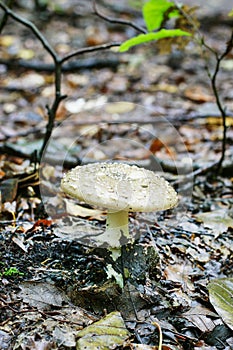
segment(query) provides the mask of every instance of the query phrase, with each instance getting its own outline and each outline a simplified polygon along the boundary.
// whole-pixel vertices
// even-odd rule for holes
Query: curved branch
[[[142,27],[133,22],[126,20],[118,19],[106,16],[99,12],[99,11],[97,8],[96,2],[97,1],[93,0],[93,6],[94,12],[97,16],[106,21],[112,23],[120,24],[129,26],[133,28],[137,31],[141,33],[146,34],[147,33],[146,29],[145,29]]]
[[[7,22],[8,16],[8,15],[5,11],[4,14],[0,21],[0,33],[1,33],[3,29]],[[8,0],[6,3],[7,6],[10,7],[11,7],[12,4],[12,0]]]
[[[83,48],[77,50],[72,53],[71,53],[67,55],[61,59],[60,60],[61,63],[63,63],[72,58],[79,55],[92,52],[99,51],[100,51],[114,47],[119,46],[123,43],[119,42],[111,42],[113,43],[108,43],[94,46]]]
[[[222,164],[225,158],[226,147],[227,133],[227,125],[226,121],[227,115],[226,110],[223,105],[220,98],[217,86],[217,76],[219,72],[220,68],[220,65],[223,59],[229,54],[233,47],[233,31],[232,31],[230,39],[227,43],[227,45],[225,50],[220,56],[216,56],[216,64],[214,72],[211,77],[211,83],[217,106],[221,114],[222,118],[223,130],[222,149],[222,153],[218,164],[217,171],[218,172],[219,172],[222,166]]]
[[[0,2],[0,8],[4,11],[6,15],[11,17],[16,21],[22,24],[30,29],[35,35],[41,43],[47,52],[51,53],[50,54],[53,58],[54,62],[56,62],[58,61],[58,57],[55,51],[52,47],[47,40],[33,23],[22,17],[16,14],[8,7],[1,1]]]

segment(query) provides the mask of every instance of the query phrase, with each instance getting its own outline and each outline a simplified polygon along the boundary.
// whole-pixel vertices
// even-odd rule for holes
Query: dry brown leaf
[[[208,309],[201,306],[198,306],[191,309],[182,315],[185,318],[192,323],[199,329],[200,329],[203,333],[212,331],[216,326],[216,322],[213,322],[211,318],[209,317],[216,318],[219,316]]]
[[[189,290],[193,290],[195,289],[193,284],[190,279],[190,275],[193,270],[193,268],[191,264],[187,262],[184,261],[182,264],[178,263],[180,264],[168,265],[166,268],[164,272],[165,275],[167,280],[170,280],[174,282],[178,282],[182,285],[183,285],[187,286]]]
[[[219,210],[214,210],[216,211],[202,213],[195,215],[198,220],[202,222],[203,222],[204,227],[206,227],[212,229],[215,236],[216,237],[218,237],[220,233],[226,232],[229,228],[233,228],[233,220],[227,213],[225,209],[221,209]]]
[[[31,306],[36,307],[43,310],[45,309],[49,309],[51,305],[54,306],[62,306],[64,302],[68,302],[68,298],[59,290],[53,285],[45,282],[28,281],[23,283],[19,286],[21,290],[19,296],[23,298],[23,301]]]
[[[188,87],[184,92],[185,97],[186,97],[191,100],[200,103],[209,102],[214,101],[214,100],[213,96],[208,93],[202,86],[190,86],[192,87]]]

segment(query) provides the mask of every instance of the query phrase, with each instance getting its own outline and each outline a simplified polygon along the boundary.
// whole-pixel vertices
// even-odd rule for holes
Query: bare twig
[[[225,158],[226,146],[227,129],[227,125],[226,121],[227,117],[226,109],[224,108],[220,98],[217,86],[217,76],[219,72],[220,68],[220,65],[223,59],[229,54],[233,47],[233,31],[232,31],[230,39],[228,42],[225,50],[220,56],[216,54],[216,65],[212,76],[207,66],[209,76],[210,76],[212,88],[216,101],[217,106],[221,114],[222,118],[223,133],[222,140],[222,150],[220,159],[217,168],[217,172],[219,172],[222,166],[222,164]]]
[[[217,51],[207,44],[204,37],[200,31],[192,17],[188,14],[177,4],[176,0],[173,0],[176,6],[182,14],[188,21],[194,29],[199,39],[198,43],[201,47],[203,56],[205,57],[203,48],[207,49],[211,53],[215,56],[216,64],[213,73],[211,73],[208,62],[206,60],[206,70],[210,80],[213,93],[215,97],[216,104],[220,112],[222,120],[223,131],[222,136],[222,145],[221,156],[216,167],[216,173],[220,172],[223,162],[225,158],[226,149],[227,127],[226,121],[227,117],[226,109],[224,107],[220,97],[217,85],[217,76],[219,72],[221,63],[224,58],[229,54],[233,47],[233,31],[232,31],[230,39],[227,43],[225,51],[220,55]]]
[[[103,44],[90,47],[82,48],[77,50],[72,53],[69,54],[62,58],[60,62],[63,63],[72,58],[76,56],[86,54],[84,53],[89,53],[98,51],[102,51],[113,47],[120,46],[121,44],[121,42],[111,42],[109,43]]]
[[[0,21],[0,33],[1,33],[3,29],[7,22],[8,19],[8,15],[5,11]],[[6,5],[10,8],[11,8],[13,1],[14,0],[7,0],[6,3]]]
[[[49,53],[53,60],[54,64],[55,86],[55,94],[53,102],[51,107],[47,105],[48,121],[46,128],[46,132],[43,141],[42,147],[39,153],[39,158],[40,160],[48,142],[51,136],[54,126],[57,111],[61,101],[67,96],[62,95],[61,89],[61,85],[62,67],[63,63],[77,56],[87,53],[108,49],[115,46],[118,46],[122,43],[114,42],[80,49],[63,57],[59,56],[40,31],[32,22],[18,15],[14,12],[0,0],[0,7],[4,12],[4,16],[5,20],[4,24],[5,26],[6,21],[9,16],[19,23],[25,26],[31,30],[47,52]]]
[[[47,52],[53,57],[54,61],[58,60],[57,59],[57,57],[56,53],[47,40],[38,29],[32,22],[14,13],[14,11],[13,11],[1,1],[0,2],[0,8],[2,8],[7,15],[11,17],[16,21],[22,24],[30,29],[41,43]]]
[[[120,24],[129,26],[133,28],[137,31],[141,33],[146,34],[147,32],[147,30],[133,22],[126,20],[118,19],[110,17],[107,16],[99,12],[99,11],[97,8],[96,2],[97,1],[93,0],[93,6],[94,12],[99,18],[103,19],[108,22],[111,23]]]

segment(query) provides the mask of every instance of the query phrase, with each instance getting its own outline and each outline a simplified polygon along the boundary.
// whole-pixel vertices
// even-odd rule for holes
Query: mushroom
[[[164,210],[172,208],[177,204],[177,193],[166,180],[155,173],[149,170],[132,165],[114,162],[110,163],[106,162],[101,162],[76,167],[66,173],[61,183],[61,188],[65,193],[86,203],[107,209],[106,230],[99,238],[103,244],[109,244],[114,261],[120,255],[120,247],[124,244],[132,242],[129,231],[128,224],[128,212],[148,212]]]

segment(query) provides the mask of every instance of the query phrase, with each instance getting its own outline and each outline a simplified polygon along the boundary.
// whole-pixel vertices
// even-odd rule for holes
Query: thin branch
[[[60,60],[61,63],[63,63],[72,58],[76,56],[81,55],[86,53],[97,52],[95,51],[100,51],[114,47],[119,46],[123,43],[119,42],[110,42],[112,43],[108,43],[94,46],[82,48],[75,51],[74,52],[67,55]]]
[[[7,15],[11,17],[16,21],[22,24],[30,29],[35,35],[39,40],[47,52],[51,53],[50,54],[53,58],[56,63],[57,59],[57,55],[55,51],[51,46],[47,40],[33,23],[26,19],[16,14],[8,7],[1,1],[0,2],[0,6]]]
[[[8,18],[8,15],[5,11],[0,21],[0,33],[1,33],[3,29],[7,22]],[[11,7],[13,0],[8,0],[6,3],[7,6],[10,7]]]
[[[219,72],[221,61],[229,54],[233,47],[233,31],[232,31],[230,40],[227,44],[225,51],[219,56],[216,57],[217,60],[214,72],[212,75],[211,80],[212,87],[215,97],[218,108],[221,113],[222,117],[223,134],[222,145],[222,151],[220,159],[218,164],[217,171],[218,173],[220,170],[223,162],[225,158],[226,147],[227,129],[227,125],[226,121],[227,115],[226,110],[223,106],[218,92],[217,83],[217,76]]]
[[[43,144],[41,149],[39,153],[39,160],[41,157],[48,141],[51,136],[55,120],[57,110],[60,103],[64,96],[61,96],[61,67],[60,58],[44,36],[34,24],[28,20],[16,14],[4,4],[0,0],[0,8],[2,8],[5,13],[19,23],[25,26],[31,30],[47,52],[50,54],[54,62],[55,68],[55,95],[52,107],[48,107],[48,122],[46,128],[46,132],[43,140]]]
[[[232,31],[230,39],[227,43],[225,51],[221,55],[215,50],[205,42],[204,36],[201,33],[195,22],[190,15],[185,12],[178,4],[176,0],[173,0],[176,6],[180,12],[188,21],[191,24],[199,38],[200,39],[199,44],[202,50],[203,57],[205,57],[203,48],[207,49],[210,52],[215,56],[216,62],[215,68],[213,73],[210,72],[209,66],[206,60],[206,70],[208,75],[210,79],[212,90],[216,100],[216,104],[221,114],[223,130],[222,139],[222,147],[221,156],[218,163],[217,170],[218,174],[220,170],[225,157],[226,148],[227,130],[226,120],[227,116],[226,110],[223,105],[219,95],[217,84],[217,76],[219,72],[221,63],[224,58],[229,54],[233,47],[233,31]]]
[[[141,33],[146,34],[147,32],[147,30],[133,22],[126,20],[118,19],[107,16],[99,12],[99,11],[97,8],[96,2],[97,1],[93,0],[93,6],[94,12],[99,18],[103,19],[108,22],[111,23],[120,24],[129,26],[133,28],[137,31]]]

